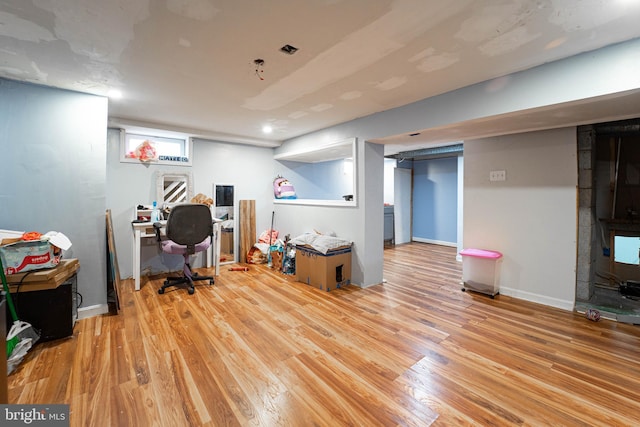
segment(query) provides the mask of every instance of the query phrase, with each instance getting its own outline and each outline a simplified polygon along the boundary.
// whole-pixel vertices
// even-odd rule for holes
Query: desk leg
[[[221,234],[221,227],[218,223],[216,226],[215,239],[214,245],[215,245],[214,255],[215,275],[218,276],[220,275],[220,254],[221,242],[220,244],[221,238],[220,240]]]
[[[141,230],[134,230],[133,255],[133,274],[135,286],[136,291],[140,290],[140,261],[141,255],[140,257],[141,247]]]
[[[207,267],[209,268],[213,266],[215,267],[214,276],[219,276],[219,252],[218,248],[219,234],[219,226],[216,222],[214,225],[214,231],[211,239],[211,244],[207,250]]]

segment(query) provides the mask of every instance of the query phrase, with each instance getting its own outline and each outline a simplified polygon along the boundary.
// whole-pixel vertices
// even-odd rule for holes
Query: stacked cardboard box
[[[20,292],[45,290],[50,289],[54,289],[67,281],[78,270],[79,266],[78,259],[62,259],[56,267],[23,273],[7,275],[7,282],[12,293],[19,289]]]
[[[341,287],[351,283],[351,246],[339,247],[324,254],[309,246],[303,245],[296,245],[296,275],[298,281],[318,288],[324,291],[330,291]]]

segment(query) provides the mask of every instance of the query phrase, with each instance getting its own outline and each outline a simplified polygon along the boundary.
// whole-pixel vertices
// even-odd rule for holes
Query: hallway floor
[[[626,323],[640,324],[640,299],[634,299],[623,296],[618,290],[596,287],[593,297],[587,302],[576,302],[576,310],[579,312],[586,312],[587,309],[592,308],[599,310],[602,316],[606,318]]]

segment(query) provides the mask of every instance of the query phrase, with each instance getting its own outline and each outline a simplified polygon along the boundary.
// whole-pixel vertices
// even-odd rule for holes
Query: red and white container
[[[492,297],[499,293],[500,271],[503,256],[500,252],[489,250],[468,248],[460,252],[463,262],[463,291],[470,290],[486,294]]]

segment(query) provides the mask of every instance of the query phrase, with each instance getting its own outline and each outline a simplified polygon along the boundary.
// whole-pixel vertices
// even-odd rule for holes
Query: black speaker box
[[[62,284],[54,289],[13,293],[12,296],[19,320],[27,322],[40,331],[41,335],[39,342],[43,342],[71,336],[73,332],[73,328],[77,314],[77,307],[75,307],[75,299],[76,285],[75,281]],[[7,313],[7,330],[13,323],[9,313]]]

